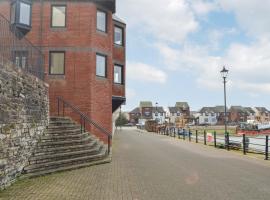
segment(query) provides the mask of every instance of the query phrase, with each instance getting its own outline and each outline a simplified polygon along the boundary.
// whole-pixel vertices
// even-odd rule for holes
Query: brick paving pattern
[[[0,194],[0,199],[21,200],[168,200],[202,200],[206,199],[247,200],[266,200],[270,199],[270,166],[269,162],[250,158],[238,155],[234,153],[215,149],[163,136],[131,130],[124,129],[117,133],[114,139],[113,161],[109,164],[102,165],[61,173],[51,175],[28,180],[20,181],[5,191]]]

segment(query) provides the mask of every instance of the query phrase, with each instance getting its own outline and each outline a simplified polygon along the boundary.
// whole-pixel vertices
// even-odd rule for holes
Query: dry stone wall
[[[20,71],[7,64],[0,64],[0,190],[10,185],[21,173],[23,169],[27,164],[28,160],[32,153],[41,135],[43,135],[47,125],[48,125],[49,114],[48,89],[48,85],[33,76]]]

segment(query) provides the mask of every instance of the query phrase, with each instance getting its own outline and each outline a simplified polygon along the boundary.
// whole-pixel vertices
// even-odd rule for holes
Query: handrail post
[[[243,140],[242,138],[243,142],[243,154],[246,155],[246,137],[244,133],[243,135]]]
[[[198,130],[196,130],[196,143],[198,143]]]
[[[85,117],[84,119],[84,127],[83,125],[84,129],[84,133],[86,130],[86,126]]]
[[[111,141],[111,135],[108,135],[108,155],[110,155]]]
[[[60,114],[60,100],[58,96],[57,101],[57,105],[58,113],[58,117]]]
[[[83,127],[82,123],[83,125],[82,120],[82,116],[80,116],[80,120],[81,128],[81,133],[83,132],[82,129],[83,131]]]
[[[63,100],[63,113],[62,114],[64,118],[65,108],[65,102]]]
[[[216,136],[216,131],[214,131],[214,147],[216,148],[217,147]]]
[[[265,151],[265,160],[268,160],[269,158],[269,137],[267,134],[266,138],[266,142]]]

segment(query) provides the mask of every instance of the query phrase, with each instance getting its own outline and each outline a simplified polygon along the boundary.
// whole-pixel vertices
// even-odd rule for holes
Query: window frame
[[[107,55],[100,53],[96,53],[96,62],[95,73],[97,77],[106,78],[107,78],[107,70],[108,64],[107,59]],[[105,58],[105,75],[103,76],[97,74],[97,57],[100,56]]]
[[[101,9],[97,9],[96,14],[96,30],[103,33],[107,33],[108,29],[108,26],[107,28],[108,24],[108,16],[107,12]],[[105,30],[102,30],[98,29],[98,12],[106,13],[105,14]]]
[[[124,66],[116,63],[114,65],[113,76],[113,80],[114,84],[123,85],[125,84],[124,77]],[[115,82],[114,76],[115,78],[114,74],[115,76],[115,66],[122,68],[121,69],[121,83]]]
[[[116,25],[114,25],[114,45],[120,46],[124,47],[125,46],[124,37],[124,28],[120,26]],[[122,33],[121,42],[121,44],[119,44],[115,43],[115,29],[117,28],[121,29]]]
[[[49,75],[61,75],[65,75],[65,68],[66,62],[65,61],[66,61],[65,57],[66,59],[66,52],[64,51],[49,51]],[[56,74],[52,73],[54,74],[51,73],[51,69],[52,59],[51,60],[52,56],[53,53],[63,53],[64,54],[64,63],[63,61],[64,64],[63,69],[63,73],[61,74]]]
[[[67,26],[67,5],[63,4],[54,4],[52,5],[51,6],[51,16],[50,14],[51,20],[50,27],[53,28],[66,28]],[[65,25],[63,26],[53,26],[53,7],[65,7]]]

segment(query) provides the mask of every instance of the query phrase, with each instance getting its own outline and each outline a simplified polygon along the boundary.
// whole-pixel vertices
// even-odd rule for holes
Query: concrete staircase
[[[81,133],[81,127],[69,118],[61,117],[51,117],[49,125],[44,136],[42,136],[33,154],[29,160],[29,165],[25,167],[23,171],[24,177],[32,177],[39,176],[56,172],[75,169],[89,166],[98,164],[102,164],[110,161],[107,155],[107,145],[105,145],[98,139],[94,136],[86,132]]]

